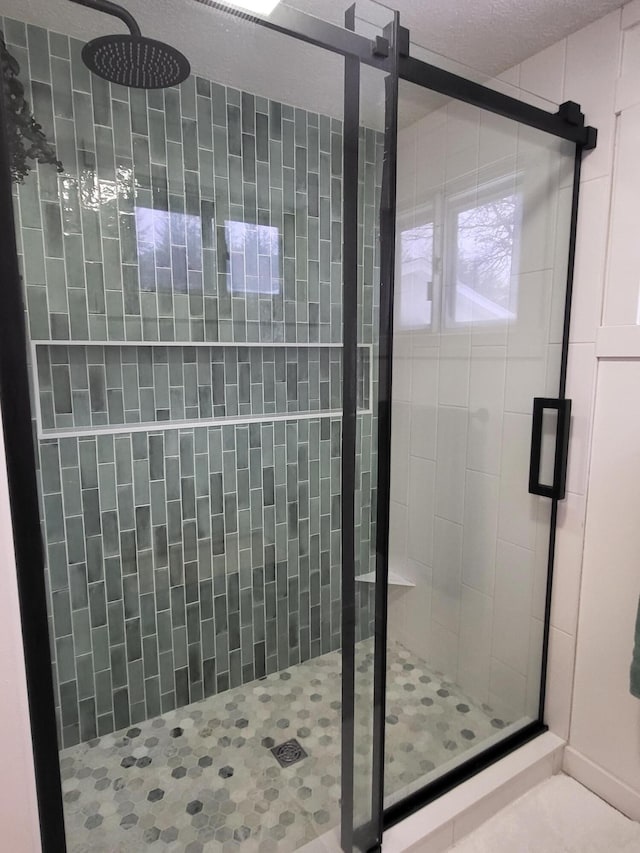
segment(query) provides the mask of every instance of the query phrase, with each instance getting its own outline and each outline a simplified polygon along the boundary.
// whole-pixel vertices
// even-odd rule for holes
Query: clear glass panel
[[[374,685],[374,644],[377,615],[375,611],[376,583],[376,526],[378,470],[378,416],[380,261],[380,207],[384,157],[384,75],[374,69],[361,67],[361,106],[362,124],[359,143],[359,170],[358,301],[358,386],[362,395],[357,418],[356,491],[356,542],[355,565],[357,609],[355,672],[355,740],[354,821],[356,829],[369,825],[381,817],[376,814],[374,768],[374,720],[375,708]]]
[[[394,356],[391,525],[386,770],[385,793],[391,803],[538,717],[551,501],[528,494],[533,397],[558,396],[575,146],[511,121],[401,82],[399,153],[396,304]],[[554,420],[546,416],[542,478],[548,478]]]
[[[156,842],[183,850],[246,844],[248,849],[293,850],[330,831],[333,847],[340,816],[341,681],[341,518],[343,59],[198,4],[172,4],[166,20],[140,15],[142,30],[176,43],[193,63],[194,75],[178,88],[146,92],[110,85],[89,74],[80,56],[87,34],[105,34],[121,27],[103,15],[57,0],[42,7],[40,27],[20,22],[21,4],[0,24],[26,96],[63,166],[35,164],[14,191],[29,333],[59,741],[69,849],[143,849]],[[379,191],[377,129],[369,124],[361,135],[368,159],[361,176],[367,312],[362,321],[359,558],[363,572],[370,558],[375,459],[371,393],[376,222],[373,210]],[[370,596],[362,592],[358,631],[365,642],[371,632]]]
[[[488,88],[496,90],[515,98],[529,103],[552,112],[557,110],[558,104],[543,98],[520,87],[515,81],[514,76],[509,70],[497,77],[487,72],[486,68],[478,66],[472,66],[443,55],[412,40],[410,48],[411,57],[445,70],[469,80],[479,83]],[[421,95],[417,90],[412,93],[409,91],[405,92],[406,103],[405,112],[408,108],[411,98],[415,96],[418,104],[434,103],[434,99],[439,99],[441,104],[446,103],[447,97],[423,90]],[[491,56],[487,63],[491,65]]]

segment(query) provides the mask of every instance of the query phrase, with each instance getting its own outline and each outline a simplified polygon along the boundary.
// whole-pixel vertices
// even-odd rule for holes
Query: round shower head
[[[85,45],[82,51],[82,58],[91,71],[105,80],[128,87],[144,89],[159,89],[171,87],[184,81],[190,74],[191,70],[189,62],[183,54],[173,47],[162,42],[136,35],[123,34],[106,36],[94,39]]]

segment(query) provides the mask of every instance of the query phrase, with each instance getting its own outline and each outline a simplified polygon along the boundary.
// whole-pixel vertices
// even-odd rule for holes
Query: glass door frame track
[[[48,654],[49,642],[44,559],[37,488],[22,287],[16,245],[8,146],[4,133],[0,133],[0,229],[9,237],[0,255],[0,278],[4,283],[4,309],[0,314],[0,394],[30,716],[40,828],[43,853],[62,853],[66,848],[52,671]],[[360,62],[387,73],[385,145],[386,177],[383,188],[381,219],[381,280],[388,289],[381,296],[380,329],[381,372],[379,414],[380,431],[378,489],[385,495],[389,487],[391,436],[390,430],[391,356],[393,345],[393,253],[395,249],[395,184],[387,172],[396,168],[398,92],[399,80],[405,80],[575,143],[576,150],[559,396],[565,396],[572,287],[574,275],[580,170],[583,153],[596,147],[597,130],[587,126],[579,105],[569,101],[554,114],[409,56],[409,31],[400,26],[398,12],[384,36],[371,40],[288,7],[279,5],[268,20],[212,0],[197,0],[204,5],[346,57],[345,94],[353,110],[354,81],[359,79]],[[550,610],[558,500],[552,500],[539,718],[383,812],[384,700],[386,669],[386,582],[388,571],[389,506],[378,502],[376,615],[382,617],[375,636],[375,704],[373,750],[373,795],[374,835],[356,833],[355,841],[361,849],[379,850],[383,831],[548,729],[543,720],[550,623]],[[346,207],[349,194],[345,193],[343,244],[356,243],[357,221]],[[343,564],[344,589],[355,598],[354,553],[352,548]],[[358,128],[345,126],[345,156],[350,145],[352,163],[358,164]],[[350,322],[357,330],[357,294],[349,302],[345,291],[345,330]],[[0,128],[5,126],[7,112],[0,98]],[[347,463],[347,475],[355,477],[355,458]],[[354,403],[345,383],[344,407]],[[344,679],[353,692],[353,666]],[[344,522],[345,503],[343,490],[342,510]],[[354,317],[347,319],[347,306]],[[353,543],[353,522],[349,534]],[[350,735],[353,748],[353,726]]]

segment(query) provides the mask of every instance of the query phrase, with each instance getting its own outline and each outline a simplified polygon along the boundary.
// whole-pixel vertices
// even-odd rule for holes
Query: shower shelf
[[[261,412],[257,413],[141,421],[76,425],[72,424],[59,425],[55,427],[43,424],[39,371],[35,370],[33,375],[36,404],[35,408],[37,437],[40,441],[91,436],[189,429],[323,419],[343,418],[342,408],[321,409],[297,411]],[[343,343],[285,342],[179,341],[105,341],[36,339],[31,341],[31,364],[38,364],[38,349],[80,348],[93,349],[179,348],[185,350],[192,348],[221,349],[320,350],[341,350]],[[368,405],[358,406],[357,415],[373,415],[371,402],[374,398],[374,379],[373,370],[369,369],[368,384]],[[365,360],[371,368],[374,362],[373,343],[359,343],[358,348],[369,355]]]
[[[126,341],[37,339],[33,339],[31,343],[32,347],[58,346],[77,347],[108,347],[131,348],[160,347],[171,348],[175,347],[192,348],[269,348],[278,349],[283,348],[336,349],[344,347],[341,342],[289,342],[282,341],[260,342],[226,341],[200,341],[178,340],[164,341],[152,340],[146,341],[142,340]],[[372,348],[374,344],[366,343],[359,343],[358,346]]]
[[[206,419],[174,421],[138,422],[122,424],[46,429],[40,428],[38,419],[37,437],[42,440],[68,438],[79,438],[90,436],[146,432],[154,433],[178,430],[241,425],[257,423],[265,423],[334,418],[340,419],[344,416],[342,410],[323,410],[314,412],[267,414],[243,416],[234,416]],[[372,409],[358,410],[357,415],[372,414]]]
[[[407,579],[401,575],[395,572],[390,570],[388,577],[388,586],[408,587],[415,587],[415,583]],[[375,584],[376,580],[376,572],[370,572],[356,577],[355,580],[364,583]]]

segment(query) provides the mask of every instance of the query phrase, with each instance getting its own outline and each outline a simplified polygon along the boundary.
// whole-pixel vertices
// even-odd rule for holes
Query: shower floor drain
[[[282,767],[288,767],[298,762],[307,757],[307,753],[295,739],[290,740],[271,749],[272,753]]]

